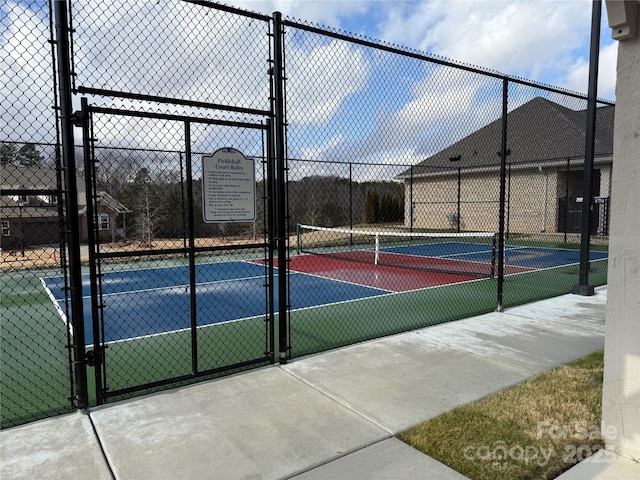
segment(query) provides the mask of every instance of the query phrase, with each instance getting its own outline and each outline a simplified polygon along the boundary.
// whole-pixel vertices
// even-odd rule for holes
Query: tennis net
[[[379,265],[477,277],[494,277],[496,273],[496,254],[497,234],[490,232],[464,232],[460,233],[440,232],[405,232],[395,231],[335,228],[297,224],[296,254],[322,255],[341,260]]]

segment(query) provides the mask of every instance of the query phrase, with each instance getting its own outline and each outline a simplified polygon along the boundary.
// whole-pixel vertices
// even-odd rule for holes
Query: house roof
[[[4,191],[11,190],[21,190],[26,192],[33,191],[36,196],[38,191],[57,191],[56,169],[49,168],[14,166],[9,165],[0,168],[0,189]],[[131,213],[129,209],[103,190],[97,193],[99,204],[111,209],[117,213]],[[19,204],[9,196],[1,195],[0,200],[0,206],[3,210],[3,215],[9,216],[18,211]],[[84,180],[81,175],[77,175],[78,201],[79,213],[83,214],[86,210],[86,198],[84,184]],[[35,212],[34,208],[42,206],[31,201],[29,212]],[[49,209],[47,215],[57,215],[56,211]]]
[[[131,213],[132,211],[118,201],[106,192],[100,190],[97,194],[97,200],[99,204],[108,208],[117,213]],[[83,200],[79,205],[80,213],[85,213],[86,209],[86,201]]]
[[[586,110],[575,111],[541,97],[537,97],[508,113],[507,149],[511,151],[507,159],[509,164],[527,163],[584,158],[586,138]],[[498,167],[501,160],[499,154],[501,147],[502,119],[500,118],[417,164],[418,170],[413,170],[414,175],[443,172],[460,167],[467,168]],[[596,123],[595,156],[611,156],[613,152],[613,130],[614,106],[597,108]],[[398,178],[408,177],[411,169],[399,174]],[[453,162],[449,159],[459,156],[461,161]]]
[[[57,208],[43,206],[39,204],[30,204],[25,206],[11,200],[7,200],[3,198],[0,207],[1,215],[2,219],[27,218],[48,218],[57,219],[59,215]]]
[[[27,190],[55,190],[57,185],[55,169],[49,168],[30,167],[7,165],[0,168],[0,189],[5,190],[13,189],[16,190],[20,189]]]

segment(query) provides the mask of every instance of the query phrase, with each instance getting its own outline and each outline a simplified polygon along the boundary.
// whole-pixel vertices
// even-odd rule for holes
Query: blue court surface
[[[505,265],[534,270],[578,264],[580,260],[580,251],[572,249],[554,249],[556,248],[505,245]],[[487,244],[480,244],[456,242],[449,242],[445,243],[434,243],[385,248],[381,248],[381,251],[418,256],[457,259],[470,262],[487,262],[491,254],[491,246]],[[590,261],[606,259],[609,253],[600,251],[590,251]]]
[[[190,313],[189,270],[187,266],[106,272],[101,280],[104,319],[104,342],[111,342],[187,329],[190,327]],[[266,267],[260,263],[237,261],[196,265],[196,315],[199,327],[244,319],[265,317],[266,306]],[[356,277],[353,282],[335,280],[322,275],[322,260],[318,260],[318,273],[289,272],[290,305],[293,310],[389,294],[389,291],[359,284]],[[546,248],[507,246],[505,250],[505,265],[517,268],[522,272],[579,263],[580,251]],[[460,260],[466,262],[486,261],[491,251],[490,246],[465,243],[433,244],[390,248],[383,251],[414,256],[434,257]],[[64,319],[64,281],[62,277],[49,277],[41,279]],[[86,341],[88,345],[92,344],[90,279],[86,274],[83,278],[83,289]],[[607,252],[591,251],[591,261],[607,258]],[[278,312],[277,272],[275,268],[274,310]]]
[[[185,329],[190,327],[190,314],[189,275],[188,266],[109,272],[102,275],[102,300],[104,307],[105,343]],[[225,262],[212,264],[199,264],[196,268],[196,307],[198,326],[202,326],[235,320],[264,316],[266,308],[265,266],[249,262]],[[290,294],[292,307],[296,309],[387,294],[387,291],[350,283],[340,282],[314,275],[290,273]],[[83,301],[87,344],[92,344],[90,283],[88,275],[83,275]],[[64,309],[64,282],[61,276],[42,279],[52,298],[57,304],[61,313]],[[278,312],[277,283],[277,268],[274,280],[275,284],[274,309]]]
[[[580,262],[580,250],[560,249],[538,247],[505,246],[505,265],[529,268],[532,269],[542,269],[577,264]],[[590,251],[590,261],[602,260],[608,258],[608,253],[601,251]]]

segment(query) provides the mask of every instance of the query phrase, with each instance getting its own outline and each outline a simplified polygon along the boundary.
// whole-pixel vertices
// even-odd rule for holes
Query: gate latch
[[[88,366],[93,367],[94,367],[101,364],[102,362],[102,353],[104,353],[100,350],[98,351],[90,350],[88,351],[87,351],[85,356],[84,361]]]
[[[85,117],[85,112],[81,110],[79,110],[74,112],[71,116],[71,120],[75,127],[83,127],[83,125]]]

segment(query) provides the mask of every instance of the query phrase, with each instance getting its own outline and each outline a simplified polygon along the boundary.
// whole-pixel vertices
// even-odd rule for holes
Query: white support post
[[[613,37],[619,39],[614,134],[614,146],[611,199],[611,214],[606,319],[605,354],[602,417],[607,449],[621,456],[640,462],[640,237],[640,133],[640,36],[634,34],[640,19],[640,3],[636,1],[606,1]]]

